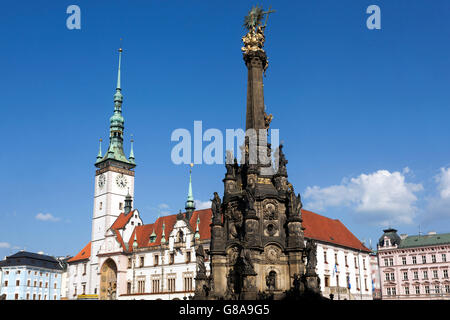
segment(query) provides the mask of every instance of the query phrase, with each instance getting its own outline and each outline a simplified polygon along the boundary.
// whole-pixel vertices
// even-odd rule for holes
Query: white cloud
[[[165,209],[169,209],[169,205],[164,203],[162,203],[158,205],[158,208],[162,210]]]
[[[211,202],[210,200],[206,201],[194,200],[194,202],[196,210],[199,210],[211,208]]]
[[[54,217],[52,214],[48,213],[44,214],[42,213],[38,213],[35,218],[38,220],[43,221],[50,221],[55,222],[60,220],[60,218]]]
[[[435,175],[435,180],[438,185],[438,190],[441,198],[444,199],[450,199],[450,167],[448,168],[442,168],[441,167],[440,172],[436,177]]]
[[[5,248],[9,248],[12,246],[7,242],[0,242],[0,248],[4,249]]]
[[[405,168],[402,172],[390,172],[386,170],[379,170],[373,173],[367,174],[360,174],[357,178],[343,179],[340,185],[335,185],[322,188],[315,186],[307,188],[303,196],[305,200],[305,206],[314,210],[323,210],[328,207],[349,207],[360,215],[385,225],[390,223],[394,224],[399,223],[403,223],[408,224],[413,222],[413,218],[417,213],[418,209],[415,205],[417,200],[416,192],[423,190],[422,184],[407,183],[404,175],[410,172],[409,168]]]

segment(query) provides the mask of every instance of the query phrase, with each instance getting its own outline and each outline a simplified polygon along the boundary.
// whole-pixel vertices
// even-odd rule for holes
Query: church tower
[[[118,73],[116,91],[114,95],[114,112],[110,119],[110,129],[109,146],[106,153],[102,156],[101,143],[99,153],[97,156],[95,178],[94,204],[92,225],[91,248],[91,258],[92,274],[95,275],[99,270],[97,255],[103,245],[107,231],[117,218],[124,211],[134,197],[134,173],[135,162],[133,148],[133,140],[131,140],[131,147],[130,156],[127,158],[124,153],[123,147],[124,129],[124,119],[122,115],[122,106],[123,98],[121,86],[121,62],[122,50],[120,47],[119,54]]]
[[[265,36],[264,31],[266,26],[261,23],[262,18],[273,11],[264,12],[260,7],[254,7],[245,19],[244,25],[249,31],[242,39],[245,45],[242,49],[244,61],[248,71],[246,121],[246,137],[240,164],[227,155],[223,200],[215,192],[212,204],[211,245],[211,279],[213,283],[212,296],[218,299],[236,299],[251,300],[272,297],[276,299],[288,298],[290,292],[297,296],[309,289],[316,290],[317,280],[313,258],[307,267],[305,261],[309,252],[315,252],[311,244],[305,245],[301,213],[302,205],[300,195],[295,195],[293,186],[289,182],[286,167],[287,161],[282,150],[282,145],[275,150],[275,162],[271,159],[272,150],[267,137],[272,116],[265,113],[263,86],[263,76],[269,63],[264,49]]]

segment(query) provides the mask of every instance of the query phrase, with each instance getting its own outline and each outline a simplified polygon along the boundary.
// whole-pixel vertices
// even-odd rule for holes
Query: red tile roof
[[[363,245],[338,219],[331,219],[313,212],[302,209],[303,227],[305,228],[304,233],[305,237],[334,244],[367,252],[371,251]]]
[[[70,263],[71,262],[75,262],[85,260],[90,258],[91,254],[91,242],[89,242],[79,253],[67,261]]]
[[[135,210],[133,210],[128,214],[126,214],[123,212],[119,215],[113,224],[112,223],[111,229],[121,229],[125,227],[125,226],[133,215],[133,214]]]
[[[136,239],[138,244],[138,248],[157,246],[161,244],[162,234],[162,225],[165,224],[165,238],[167,242],[176,222],[177,216],[176,214],[158,218],[155,223],[146,225],[136,226],[128,242],[129,250],[132,251],[132,247],[136,233]],[[212,213],[211,209],[205,209],[203,210],[194,211],[190,219],[189,223],[193,231],[196,232],[197,222],[197,218],[200,217],[199,230],[200,240],[210,239],[210,226]],[[150,236],[154,231],[156,235],[156,240],[152,244],[150,241]]]

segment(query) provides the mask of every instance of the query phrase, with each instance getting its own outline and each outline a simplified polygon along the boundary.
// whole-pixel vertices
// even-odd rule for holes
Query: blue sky
[[[0,256],[11,254],[21,248],[57,255],[75,254],[90,240],[95,168],[94,164],[100,136],[106,147],[116,79],[118,39],[123,38],[122,80],[126,139],[135,138],[136,174],[135,204],[146,223],[151,223],[159,214],[174,213],[183,208],[187,193],[188,166],[172,164],[170,134],[177,128],[193,129],[194,120],[202,120],[204,128],[240,128],[244,126],[247,76],[240,50],[243,18],[255,2],[251,1],[134,1],[25,1],[4,3],[0,15],[1,27],[0,76],[3,143],[0,158],[2,172],[0,218]],[[450,128],[448,121],[450,114],[450,26],[447,21],[450,4],[447,0],[381,1],[259,1],[266,9],[270,4],[277,12],[269,17],[265,48],[271,62],[265,80],[265,104],[274,117],[272,128],[279,128],[287,158],[289,178],[303,198],[304,208],[341,220],[360,240],[378,239],[386,225],[394,226],[402,233],[416,234],[420,231],[450,232]],[[209,201],[214,191],[223,192],[224,165],[196,165],[193,170],[194,197],[201,202]],[[81,9],[81,30],[67,30],[66,25],[66,7],[76,3]],[[371,3],[381,7],[381,30],[368,30],[366,9]]]

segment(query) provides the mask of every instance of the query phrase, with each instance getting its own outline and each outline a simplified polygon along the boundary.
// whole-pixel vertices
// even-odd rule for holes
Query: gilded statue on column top
[[[244,36],[242,38],[244,45],[241,49],[245,56],[246,54],[259,52],[265,53],[264,49],[265,37],[264,31],[267,25],[268,14],[276,12],[272,10],[265,11],[260,7],[257,6],[252,8],[247,16],[245,17],[243,26],[248,30],[248,33]],[[266,19],[264,25],[262,24],[262,20],[266,15]],[[267,69],[267,62],[266,64],[264,69]]]

